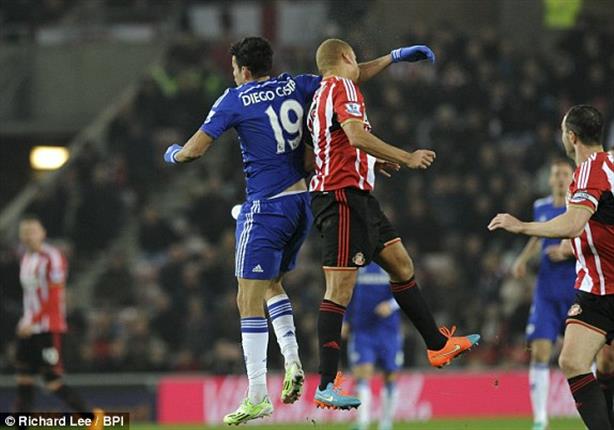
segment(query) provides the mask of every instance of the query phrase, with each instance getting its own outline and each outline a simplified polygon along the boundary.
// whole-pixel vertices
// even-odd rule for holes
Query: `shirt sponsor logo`
[[[361,106],[359,103],[346,103],[345,106],[346,112],[351,115],[359,117],[362,117]]]

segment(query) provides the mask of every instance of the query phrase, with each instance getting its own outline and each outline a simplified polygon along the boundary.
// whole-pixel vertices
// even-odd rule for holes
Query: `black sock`
[[[31,412],[33,403],[35,386],[31,384],[17,384],[17,396],[15,404],[15,412]]]
[[[429,350],[440,350],[445,346],[447,339],[439,330],[428,305],[424,299],[414,277],[409,280],[404,282],[391,282],[391,289],[394,297],[401,309],[414,325],[423,338]]]
[[[606,405],[611,426],[614,428],[614,413],[613,409],[614,381],[614,374],[610,373],[608,374],[597,371],[597,380],[603,392],[606,401]]]
[[[576,407],[582,418],[589,430],[610,430],[610,425],[604,395],[592,372],[567,379],[571,390],[576,403]]]
[[[74,411],[81,413],[84,417],[89,418],[93,418],[93,414],[89,412],[90,410],[88,406],[81,396],[73,389],[67,385],[63,384],[58,389],[53,392],[59,398]]]
[[[319,389],[324,390],[328,384],[334,381],[338,368],[340,355],[341,337],[341,331],[344,313],[347,308],[328,300],[324,299],[321,304],[319,312],[318,327],[318,331],[320,351],[320,365],[319,372],[321,377]]]

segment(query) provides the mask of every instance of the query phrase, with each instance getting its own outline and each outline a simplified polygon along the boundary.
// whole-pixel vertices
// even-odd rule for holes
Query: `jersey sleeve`
[[[323,78],[320,76],[309,74],[303,74],[293,77],[296,83],[298,88],[306,97],[308,99],[312,98],[315,92],[318,88]]]
[[[235,112],[236,112],[233,94],[232,94],[228,88],[217,100],[212,107],[203,124],[199,129],[214,139],[219,138],[225,131],[234,126]]]
[[[597,211],[600,199],[603,193],[609,190],[609,185],[608,180],[603,171],[593,160],[579,167],[576,180],[576,189],[570,197],[569,204],[572,205],[585,207],[593,212]]]
[[[56,250],[49,253],[47,271],[47,281],[51,284],[57,285],[66,283],[67,275],[67,263],[65,258],[60,251]]]
[[[333,90],[333,109],[337,117],[338,124],[343,124],[344,122],[353,120],[363,122],[365,121],[365,110],[362,95],[358,87],[350,80],[341,78]]]
[[[535,201],[533,205],[533,221],[539,221],[540,219],[540,207],[541,207],[538,202],[540,201]]]

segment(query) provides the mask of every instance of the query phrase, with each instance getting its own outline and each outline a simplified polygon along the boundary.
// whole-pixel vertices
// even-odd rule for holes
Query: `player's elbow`
[[[584,224],[575,224],[570,227],[568,234],[565,238],[569,239],[573,239],[580,236],[583,232],[585,227]]]
[[[570,219],[567,225],[564,233],[561,237],[564,239],[573,239],[579,236],[583,233],[585,226],[586,222],[576,219]]]
[[[364,137],[359,134],[351,134],[353,135],[348,135],[348,140],[351,146],[358,149],[365,149],[367,146],[367,141]]]

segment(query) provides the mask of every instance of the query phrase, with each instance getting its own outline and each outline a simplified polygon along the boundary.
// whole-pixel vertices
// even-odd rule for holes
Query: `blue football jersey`
[[[200,129],[215,140],[229,128],[235,128],[238,132],[246,181],[247,200],[258,200],[274,196],[306,176],[303,166],[304,154],[302,143],[305,111],[321,81],[321,77],[312,75],[300,75],[293,77],[285,73],[265,81],[253,81],[225,91],[214,104]]]
[[[398,310],[394,311],[388,318],[380,318],[375,312],[376,306],[382,302],[386,301],[393,300],[393,296],[390,287],[388,274],[381,268],[377,264],[372,262],[368,265],[359,269],[357,281],[351,301],[346,311],[346,319],[354,332],[364,330],[374,331],[377,330],[398,330],[400,325],[400,316]]]
[[[576,277],[575,264],[575,260],[571,259],[561,262],[552,262],[545,251],[550,245],[559,245],[561,239],[543,238],[542,243],[540,264],[537,279],[538,294],[552,298],[563,299],[575,296],[575,292],[574,285]],[[553,203],[553,198],[550,196],[535,201],[534,206],[534,220],[540,222],[547,221],[559,215],[563,214],[566,210],[565,206],[556,207]]]

